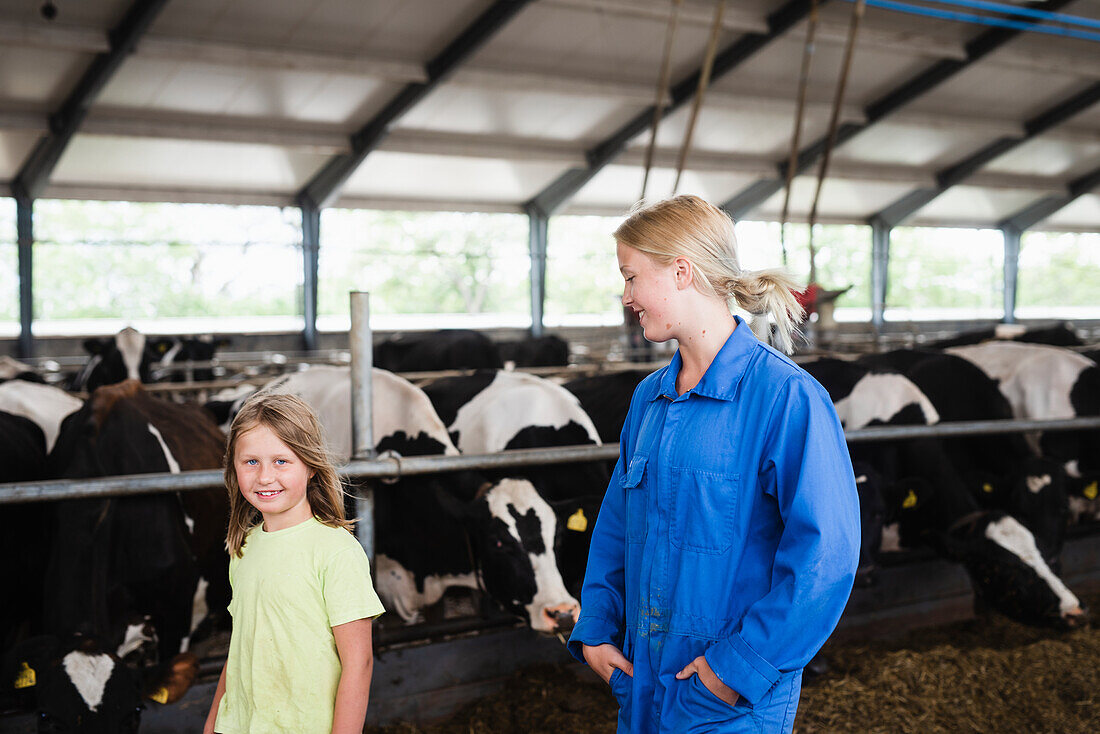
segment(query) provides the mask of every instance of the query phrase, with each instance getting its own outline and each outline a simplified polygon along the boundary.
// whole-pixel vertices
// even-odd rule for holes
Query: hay
[[[827,645],[823,651],[831,672],[805,685],[794,730],[799,734],[844,732],[906,734],[1025,732],[1037,734],[1100,733],[1100,629],[1090,628],[1067,633],[1029,628],[998,616],[912,632],[896,640]],[[443,724],[419,727],[409,724],[366,728],[367,734],[546,734],[615,732],[617,706],[606,686],[592,682],[591,675],[577,676],[575,666],[537,666],[515,674],[499,692],[467,705]],[[1081,600],[1094,610],[1100,609],[1100,594]]]

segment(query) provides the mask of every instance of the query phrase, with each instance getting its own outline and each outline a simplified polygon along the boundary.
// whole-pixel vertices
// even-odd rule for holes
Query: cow
[[[63,419],[81,408],[83,401],[56,387],[18,380],[13,380],[0,384],[0,411],[22,416],[34,422],[42,431],[45,441],[45,449],[47,454],[52,451],[60,430]]]
[[[32,382],[43,383],[44,381],[33,366],[16,360],[6,355],[0,357],[0,382],[17,379]]]
[[[512,449],[593,444],[602,444],[598,432],[576,397],[559,385],[533,375],[503,371],[480,371],[471,376],[444,378],[425,385],[424,389],[462,452],[480,454]],[[541,540],[534,540],[534,546],[555,550],[559,566],[568,594],[560,608],[572,614],[577,607],[575,599],[581,585],[595,516],[609,481],[610,473],[604,462],[589,461],[551,466],[534,466],[489,473],[496,477],[520,477],[529,481],[556,511],[554,515],[539,514],[531,523],[532,531],[541,530]],[[546,583],[539,581],[539,588],[560,596],[556,578],[548,571]],[[532,561],[542,556],[535,551]]]
[[[554,335],[545,335],[537,337],[529,337],[518,340],[499,341],[496,345],[505,367],[540,367],[565,366],[569,364],[570,350],[568,343],[563,339]]]
[[[472,330],[439,330],[431,332],[397,334],[373,347],[373,366],[393,372],[408,372],[465,369],[502,368],[502,362],[496,346],[487,336]]]
[[[165,661],[176,655],[193,627],[193,600],[200,575],[208,581],[205,600],[213,613],[223,612],[229,602],[228,559],[223,549],[229,505],[223,489],[64,501],[51,504],[55,532],[46,571],[44,623],[47,632],[62,634],[81,631],[102,640],[112,639],[120,625],[134,613],[150,616],[157,635],[159,659]],[[196,406],[176,404],[149,396],[136,380],[98,388],[78,411],[66,417],[47,463],[50,477],[70,479],[221,468],[225,438],[208,415]]]
[[[881,472],[886,524],[901,521],[900,537],[903,544],[924,543],[949,559],[962,563],[973,580],[976,601],[1025,623],[1064,627],[1076,627],[1088,620],[1078,601],[1050,569],[1040,553],[1033,534],[1016,519],[1000,510],[983,510],[966,487],[938,439],[926,438],[905,441],[858,443],[851,445],[852,461],[866,461]],[[827,389],[846,430],[875,425],[934,424],[940,421],[940,413],[915,384],[899,373],[876,372],[864,365],[832,359],[823,359],[801,365]]]
[[[618,443],[633,393],[637,386],[650,372],[643,370],[626,370],[577,378],[564,383],[563,387],[577,397],[584,412],[589,416],[596,428],[602,442],[607,443]]]
[[[214,357],[217,350],[230,344],[231,340],[223,337],[217,338],[209,335],[194,337],[159,337],[150,341],[149,346],[153,354],[159,356],[150,367],[150,377],[153,382],[165,381],[171,382],[211,381],[218,376],[218,370],[208,364]],[[189,368],[186,370],[172,369],[180,365]],[[199,367],[189,367],[190,363],[200,363]]]
[[[405,477],[375,492],[376,548],[375,584],[385,604],[408,624],[423,620],[426,608],[439,601],[448,588],[483,588],[490,598],[540,632],[559,632],[561,622],[554,615],[560,606],[577,603],[564,592],[554,593],[563,584],[554,563],[553,546],[532,555],[527,548],[532,518],[553,520],[553,510],[526,479],[493,478],[474,471]],[[385,370],[374,369],[372,381],[373,414],[372,423],[376,451],[386,456],[453,455],[459,452],[426,394],[411,383]],[[351,456],[350,373],[348,368],[323,366],[277,378],[264,386],[263,391],[294,393],[313,407],[325,428],[331,452],[340,461]]]
[[[1070,350],[1043,345],[1008,342],[989,342],[983,344],[951,348],[947,351],[972,363],[995,381],[1011,407],[1013,416],[1020,419],[1066,419],[1088,416],[1100,416],[1100,366],[1086,357]],[[1086,485],[1100,476],[1100,431],[1047,432],[1037,436],[1029,434],[1028,438],[1039,453],[1064,465],[1072,485]]]
[[[1055,326],[1026,328],[1016,324],[999,324],[992,328],[963,332],[954,337],[938,340],[928,346],[937,349],[977,344],[991,340],[1007,340],[1028,343],[1034,343],[1066,347],[1079,346],[1083,343],[1070,323],[1062,323]]]
[[[184,380],[188,376],[170,370],[171,365],[189,361],[209,361],[218,347],[228,344],[227,340],[210,337],[148,337],[132,327],[126,327],[113,337],[86,339],[82,345],[91,356],[89,360],[69,383],[69,390],[91,392],[101,385],[115,384],[127,378],[147,383],[166,377],[174,381]],[[192,377],[197,380],[212,380],[215,372],[209,367],[201,367],[193,371]]]

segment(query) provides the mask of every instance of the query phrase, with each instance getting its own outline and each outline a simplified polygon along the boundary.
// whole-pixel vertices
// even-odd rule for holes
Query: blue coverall
[[[615,644],[634,665],[634,677],[615,669],[609,683],[620,706],[618,732],[788,732],[792,729],[803,669],[832,632],[848,600],[858,562],[860,527],[857,491],[842,429],[826,390],[785,356],[758,341],[741,319],[697,386],[678,396],[674,385],[682,363],[678,351],[669,365],[647,377],[635,391],[621,437],[620,456],[595,525],[583,588],[581,613],[567,646],[583,662],[582,645]],[[702,654],[718,677],[741,696],[733,708],[706,690],[696,675],[679,682],[674,674]]]

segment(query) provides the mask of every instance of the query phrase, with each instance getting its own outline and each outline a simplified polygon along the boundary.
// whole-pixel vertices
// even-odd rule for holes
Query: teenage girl
[[[791,294],[794,283],[780,271],[743,272],[739,266],[733,223],[725,213],[695,196],[680,196],[635,211],[615,232],[618,261],[625,285],[622,301],[638,315],[646,339],[657,343],[676,338],[679,347],[670,364],[647,377],[636,389],[621,436],[620,457],[595,525],[582,595],[581,615],[568,643],[570,651],[608,681],[620,706],[618,732],[791,732],[798,701],[802,670],[833,630],[848,599],[858,560],[860,533],[857,492],[841,426],[826,390],[784,355],[758,341],[733,307],[772,317],[786,352],[802,311]]]
[[[384,611],[371,583],[367,557],[345,517],[341,482],[325,450],[321,427],[307,403],[292,395],[258,395],[244,405],[230,427],[224,477],[231,498],[227,547],[230,554],[229,578],[234,592],[229,608],[233,621],[230,648],[204,729],[205,733],[288,732],[303,733],[362,732],[372,673],[372,620]]]

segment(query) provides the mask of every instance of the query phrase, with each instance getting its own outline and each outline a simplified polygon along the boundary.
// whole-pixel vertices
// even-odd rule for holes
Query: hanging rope
[[[785,267],[788,263],[788,256],[785,239],[785,234],[793,179],[795,175],[800,143],[804,111],[808,88],[809,74],[813,55],[815,50],[814,41],[818,19],[818,0],[812,0],[807,33],[803,52],[798,91],[798,96],[792,140],[785,179],[785,191],[780,223],[782,262]]]
[[[697,118],[708,86],[716,52],[726,0],[720,0],[717,6],[711,33],[694,100],[688,124],[678,157],[674,184],[672,188],[672,195],[676,194],[690,147]]]
[[[813,228],[816,221],[818,203],[823,183],[826,176],[831,157],[832,150],[835,145],[840,112],[843,102],[856,40],[860,24],[866,5],[866,0],[858,0],[853,7],[844,59],[831,114],[827,141],[819,169],[816,187],[809,218],[809,245],[810,265],[809,282],[816,282],[815,251],[813,237]]]
[[[684,0],[672,0],[673,9],[666,34],[663,59],[656,92],[656,98],[649,142],[646,151],[644,165],[644,173],[640,201],[645,199],[648,181],[651,168],[659,124],[663,116],[663,111],[666,101],[666,96],[670,81],[671,65],[671,56],[678,24],[679,13]]]

